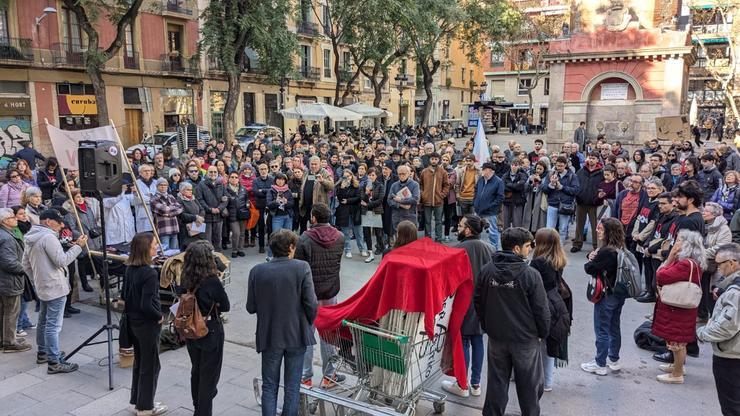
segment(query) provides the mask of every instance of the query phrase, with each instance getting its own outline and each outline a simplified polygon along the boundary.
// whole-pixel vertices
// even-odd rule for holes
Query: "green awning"
[[[705,44],[716,44],[729,43],[729,41],[727,37],[718,37],[714,38],[705,38],[701,41]],[[698,44],[700,40],[696,39],[692,39],[692,43],[694,44]]]
[[[717,8],[726,8],[731,7],[734,5],[730,3],[724,4],[706,3],[708,4],[703,4],[693,5],[689,6],[690,9],[695,10],[708,10]]]

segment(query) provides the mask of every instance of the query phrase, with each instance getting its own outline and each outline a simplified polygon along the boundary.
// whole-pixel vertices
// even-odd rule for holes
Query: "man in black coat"
[[[513,369],[518,399],[522,415],[531,416],[540,414],[539,402],[544,390],[544,374],[541,360],[542,346],[541,340],[547,337],[550,325],[550,312],[547,297],[540,274],[525,262],[532,249],[533,236],[528,230],[519,227],[506,229],[501,236],[502,251],[495,253],[490,263],[484,267],[474,293],[474,305],[482,327],[488,336],[488,380],[483,415],[504,415],[508,401],[509,385]]]
[[[246,306],[248,312],[257,315],[256,349],[262,356],[262,375],[263,383],[262,406],[264,414],[276,414],[277,404],[281,366],[284,361],[284,401],[282,413],[288,415],[298,415],[301,370],[307,350],[315,344],[312,324],[316,318],[318,305],[314,291],[311,267],[304,261],[294,259],[298,239],[292,231],[283,229],[274,234],[270,240],[270,248],[274,256],[272,261],[259,264],[250,271],[248,283],[248,296]]]
[[[222,231],[224,215],[228,205],[228,198],[224,186],[218,179],[218,172],[215,165],[211,165],[208,169],[206,178],[199,183],[196,188],[196,198],[205,211],[206,235],[206,240],[211,242],[217,250],[221,247],[222,241]]]
[[[524,191],[528,176],[526,172],[521,167],[521,161],[517,159],[512,161],[510,171],[502,177],[504,185],[503,218],[503,229],[511,227],[520,227],[523,221],[524,207],[526,201],[526,197]]]
[[[258,167],[258,175],[253,182],[253,190],[255,201],[255,206],[259,212],[259,218],[257,225],[259,253],[265,253],[265,236],[270,234],[269,220],[266,225],[267,206],[266,198],[273,184],[273,177],[269,175],[269,170],[267,164],[261,162]]]
[[[340,289],[340,268],[344,247],[344,235],[329,224],[331,213],[328,206],[323,203],[314,203],[311,212],[311,227],[299,237],[294,258],[306,261],[310,265],[315,293],[319,306],[333,305],[337,303],[336,296]],[[343,381],[346,377],[337,373],[330,359],[334,354],[331,346],[322,340],[320,343],[323,368],[322,386],[329,387],[334,383]],[[301,382],[305,387],[312,387],[313,367],[313,347],[309,346],[306,351]]]
[[[575,234],[572,244],[571,252],[575,253],[582,249],[584,238],[584,229],[586,217],[588,217],[592,239],[592,244],[595,249],[597,245],[596,229],[597,221],[597,209],[599,205],[597,200],[598,188],[599,184],[604,181],[603,167],[599,160],[599,155],[595,152],[591,152],[586,159],[584,167],[577,171],[576,175],[580,185],[579,191],[576,197],[576,225]]]

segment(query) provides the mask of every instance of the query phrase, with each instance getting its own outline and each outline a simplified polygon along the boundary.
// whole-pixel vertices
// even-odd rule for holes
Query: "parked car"
[[[282,132],[280,128],[264,124],[254,124],[242,127],[235,132],[235,137],[244,151],[249,153],[252,149],[254,140],[260,132],[264,132],[265,137],[280,136],[282,139]]]
[[[151,160],[153,160],[155,154],[160,153],[164,146],[168,145],[172,146],[175,156],[179,158],[179,152],[177,144],[178,133],[173,131],[174,132],[165,132],[157,133],[142,140],[141,143],[131,146],[125,151],[129,157],[135,149],[140,149]],[[199,128],[199,132],[200,140],[206,142],[210,141],[210,134],[206,129]]]

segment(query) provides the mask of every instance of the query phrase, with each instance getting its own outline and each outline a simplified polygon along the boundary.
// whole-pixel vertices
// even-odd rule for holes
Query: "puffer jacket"
[[[223,184],[219,180],[214,181],[208,178],[206,178],[199,183],[195,188],[195,196],[197,200],[205,210],[205,223],[212,223],[221,221],[223,217],[222,214],[228,205],[228,198]],[[211,211],[212,208],[219,208],[219,213],[214,215]]]
[[[435,168],[430,166],[422,170],[419,181],[420,189],[420,201],[423,206],[431,206],[435,207],[444,205],[448,193],[450,189],[449,179],[446,170],[439,165]]]
[[[270,175],[265,178],[258,176],[253,179],[252,187],[254,195],[255,205],[256,208],[262,210],[266,208],[267,202],[267,197],[273,184],[273,179]]]
[[[300,236],[297,245],[294,258],[308,262],[311,269],[315,292],[318,300],[327,300],[336,296],[340,289],[340,280],[339,271],[344,248],[344,235],[329,224],[315,224]]]
[[[722,294],[719,296],[712,314],[706,325],[697,329],[696,333],[699,340],[712,343],[713,351],[715,356],[733,359],[740,359],[740,271],[726,279],[728,285]]]
[[[511,172],[504,175],[502,179],[504,184],[504,198],[503,205],[511,205],[522,206],[526,204],[525,186],[528,179],[527,173],[522,170],[518,170],[512,177]]]
[[[20,183],[16,184],[12,182],[8,182],[0,187],[0,208],[10,208],[17,205],[21,205],[21,198],[24,191],[30,186],[28,183],[21,181]]]
[[[717,249],[723,245],[732,242],[732,233],[726,219],[723,217],[716,217],[712,223],[706,226],[707,234],[705,238],[704,245],[706,249],[705,253],[709,259],[713,259]]]
[[[25,248],[22,261],[24,271],[33,280],[38,299],[48,301],[65,296],[70,292],[70,287],[67,272],[67,266],[73,262],[82,251],[81,247],[75,244],[66,253],[62,246],[57,233],[43,225],[34,225],[24,237]]]
[[[384,181],[378,178],[372,183],[372,187],[368,193],[366,187],[361,187],[362,200],[366,202],[368,206],[362,206],[362,212],[363,214],[369,210],[376,214],[383,214],[383,198],[385,194],[385,188]]]
[[[727,185],[722,185],[714,192],[709,201],[717,203],[723,208],[723,213],[728,222],[732,221],[732,217],[740,204],[740,186],[727,187]]]
[[[360,189],[351,184],[345,187],[336,186],[335,191],[338,204],[335,213],[335,225],[338,227],[350,227],[350,219],[354,225],[359,225],[361,222],[361,215],[360,202],[361,200]],[[346,203],[341,202],[346,199]]]
[[[656,303],[652,329],[653,334],[671,342],[693,342],[695,338],[695,331],[698,308],[687,309],[674,307],[662,303],[659,298]],[[656,283],[658,287],[684,281],[691,281],[698,284],[702,277],[702,270],[696,262],[688,259],[681,259],[659,269],[656,273]]]
[[[228,218],[229,222],[235,222],[241,218],[243,220],[249,217],[249,202],[245,188],[240,185],[239,186],[236,192],[227,184],[226,189],[228,200]]]
[[[599,184],[604,181],[603,169],[601,164],[597,164],[593,170],[590,170],[586,165],[575,174],[578,180],[579,188],[576,198],[577,203],[581,205],[593,205],[597,198]]]
[[[25,276],[22,264],[23,250],[24,252],[23,242],[14,236],[12,231],[3,226],[0,226],[0,296],[16,296],[22,294],[24,290]]]

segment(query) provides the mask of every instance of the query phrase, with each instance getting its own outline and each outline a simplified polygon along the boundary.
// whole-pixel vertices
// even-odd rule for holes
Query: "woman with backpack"
[[[656,304],[652,327],[653,334],[664,339],[669,350],[673,352],[674,359],[672,364],[661,364],[659,369],[668,374],[661,374],[656,377],[658,382],[669,384],[684,384],[684,366],[687,353],[686,347],[688,343],[694,342],[696,338],[696,322],[698,311],[698,307],[688,308],[667,305],[668,300],[673,300],[666,292],[662,292],[663,287],[677,283],[689,281],[699,285],[702,274],[702,270],[706,269],[706,260],[703,239],[700,233],[684,229],[679,232],[669,255],[656,274],[656,282],[658,289],[658,299]]]
[[[554,369],[556,365],[556,358],[561,367],[567,364],[568,356],[567,342],[572,320],[572,300],[571,291],[561,275],[567,263],[567,257],[560,243],[559,233],[554,228],[541,228],[535,235],[535,249],[530,266],[540,272],[547,295],[551,317],[551,324],[549,334],[544,344],[546,354],[542,354],[545,377],[544,392],[552,391]]]
[[[605,218],[597,226],[598,248],[588,254],[588,260],[584,267],[586,273],[592,276],[592,283],[589,283],[589,299],[594,305],[594,328],[596,340],[596,354],[594,360],[581,364],[581,370],[601,376],[607,375],[609,369],[616,371],[622,370],[619,361],[619,354],[621,347],[621,334],[620,323],[622,310],[627,294],[624,288],[616,285],[619,251],[625,249],[625,232],[621,221],[615,218]]]
[[[190,293],[194,293],[200,313],[205,320],[208,331],[206,335],[200,338],[187,340],[187,349],[192,364],[191,379],[191,392],[194,409],[194,416],[210,416],[212,412],[212,403],[217,393],[217,387],[221,371],[223,359],[224,335],[223,323],[220,318],[220,313],[230,311],[230,301],[219,278],[219,274],[213,253],[213,247],[209,242],[202,240],[191,243],[186,250],[182,273],[184,287]]]

